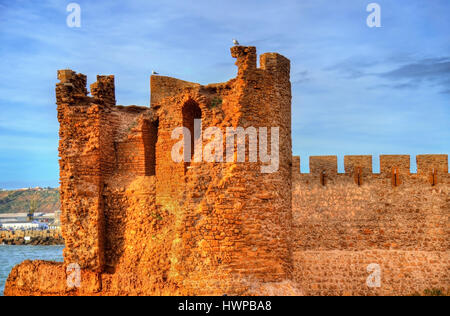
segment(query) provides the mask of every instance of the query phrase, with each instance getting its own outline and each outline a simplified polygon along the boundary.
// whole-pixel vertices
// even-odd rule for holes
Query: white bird
[[[152,75],[159,75],[159,73],[153,70],[152,73]]]
[[[238,41],[235,39],[233,39],[233,44],[237,46],[240,45]]]

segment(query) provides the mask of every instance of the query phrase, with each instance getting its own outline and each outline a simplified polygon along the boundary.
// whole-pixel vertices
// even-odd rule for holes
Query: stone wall
[[[410,156],[380,156],[381,174],[372,174],[372,156],[345,156],[345,174],[337,174],[337,157],[310,157],[311,174],[300,174],[300,157],[294,157],[293,177],[294,259],[295,265],[294,278],[307,295],[409,295],[433,288],[448,290],[450,282],[450,262],[449,251],[450,180],[447,155],[423,155],[417,157],[418,174],[410,174]],[[380,288],[371,288],[366,285],[367,278],[371,273],[366,270],[370,264],[379,264],[382,276]]]

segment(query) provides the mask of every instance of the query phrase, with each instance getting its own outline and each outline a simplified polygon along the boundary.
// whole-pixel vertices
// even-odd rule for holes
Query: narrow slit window
[[[198,137],[200,135],[195,135],[195,120],[201,120],[202,116],[202,112],[198,104],[195,101],[191,100],[184,104],[182,112],[183,118],[183,126],[189,129],[190,133],[190,139],[185,139],[184,147],[185,149],[184,154],[184,158],[186,169],[190,164],[193,160],[195,153],[195,137]],[[186,148],[190,148],[190,158],[189,155],[189,151],[186,150]]]
[[[153,122],[145,122],[143,130],[143,137],[145,157],[145,176],[152,176],[156,175],[156,148],[158,137],[159,120],[157,120]]]

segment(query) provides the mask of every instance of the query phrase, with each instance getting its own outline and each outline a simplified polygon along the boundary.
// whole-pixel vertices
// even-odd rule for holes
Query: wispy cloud
[[[402,83],[396,85],[397,88],[416,88],[422,84],[429,84],[440,87],[447,90],[450,85],[450,57],[444,57],[442,58],[432,58],[420,60],[416,62],[404,65],[390,71],[383,73],[377,75],[381,77],[396,81],[402,81]]]
[[[420,59],[407,63],[401,63],[399,59],[395,59],[395,66],[389,70],[380,72],[373,69],[381,64],[386,64],[386,62],[380,62],[379,60],[365,61],[360,61],[363,59],[348,59],[331,66],[324,68],[328,71],[339,71],[346,79],[355,79],[363,77],[375,77],[388,80],[390,83],[381,83],[375,86],[378,88],[409,89],[416,89],[421,86],[437,86],[443,88],[442,93],[448,90],[450,83],[450,56],[448,57],[441,57]],[[393,61],[388,61],[391,65]]]

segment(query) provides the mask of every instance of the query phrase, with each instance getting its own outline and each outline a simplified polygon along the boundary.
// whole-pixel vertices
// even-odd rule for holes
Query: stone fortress
[[[276,53],[262,54],[258,68],[256,48],[236,46],[230,49],[238,67],[237,77],[225,83],[204,86],[163,76],[152,76],[150,107],[116,105],[114,76],[98,76],[88,96],[85,76],[69,70],[59,70],[56,94],[60,127],[60,163],[62,230],[65,240],[64,263],[26,261],[12,270],[5,288],[5,295],[390,295],[410,295],[430,289],[449,290],[450,281],[449,232],[450,199],[450,180],[447,155],[425,155],[417,157],[417,174],[410,173],[410,156],[380,156],[381,173],[372,173],[372,156],[345,156],[345,174],[338,173],[336,156],[310,157],[310,174],[300,174],[300,157],[292,157],[290,60]],[[203,127],[279,127],[279,170],[273,173],[260,173],[261,162],[187,162],[175,163],[171,157],[172,146],[178,141],[170,138],[174,128],[184,126],[193,131],[194,119],[201,119]],[[82,283],[74,287],[66,281],[74,275],[69,264],[78,264]],[[373,273],[368,266],[379,266],[379,284],[368,286]]]

